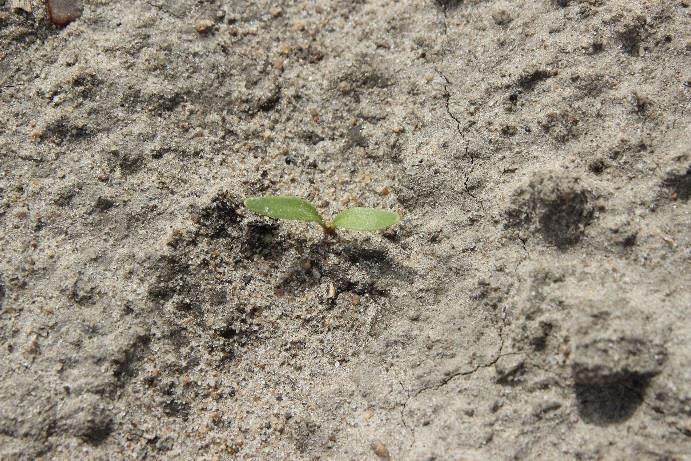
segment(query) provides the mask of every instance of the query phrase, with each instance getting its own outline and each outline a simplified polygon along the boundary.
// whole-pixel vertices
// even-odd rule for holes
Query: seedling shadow
[[[360,295],[369,295],[374,297],[387,296],[392,282],[412,280],[414,273],[390,256],[390,251],[387,244],[355,243],[334,238],[328,238],[318,241],[299,240],[292,242],[300,257],[297,264],[293,263],[295,267],[279,282],[278,289],[288,292],[298,284],[304,289],[318,285],[325,277],[334,285],[335,296],[343,292],[350,292]]]

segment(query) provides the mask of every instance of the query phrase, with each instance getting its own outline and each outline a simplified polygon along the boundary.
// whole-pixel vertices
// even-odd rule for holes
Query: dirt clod
[[[377,457],[383,460],[390,460],[391,458],[389,451],[382,441],[378,440],[372,442],[371,447],[372,450]]]
[[[83,8],[82,0],[46,0],[48,16],[51,22],[58,27],[64,27],[66,26],[75,20],[81,17]]]
[[[195,30],[200,34],[206,34],[212,31],[214,26],[214,21],[210,19],[197,19],[195,22]]]

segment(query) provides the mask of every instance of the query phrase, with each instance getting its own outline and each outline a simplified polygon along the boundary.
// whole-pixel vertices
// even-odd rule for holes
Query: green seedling
[[[244,206],[256,214],[276,219],[295,220],[313,222],[321,226],[326,235],[334,235],[336,229],[343,229],[359,231],[375,231],[382,230],[397,224],[400,220],[398,213],[379,209],[356,207],[344,210],[337,214],[331,222],[327,222],[311,203],[299,197],[283,196],[266,196],[262,197],[254,197],[245,199]]]

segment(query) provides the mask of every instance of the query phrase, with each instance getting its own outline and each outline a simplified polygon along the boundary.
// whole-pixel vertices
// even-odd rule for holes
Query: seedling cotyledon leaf
[[[398,213],[379,209],[355,207],[340,212],[336,215],[331,224],[335,228],[339,228],[360,231],[375,231],[385,229],[398,223],[400,220]]]
[[[248,198],[244,201],[245,207],[258,214],[276,219],[297,220],[315,222],[323,226],[325,224],[320,214],[314,206],[309,202],[299,197],[283,196],[264,196],[266,197]]]
[[[336,228],[360,231],[375,231],[382,230],[397,224],[400,220],[398,213],[380,209],[356,207],[345,210],[337,214],[333,221],[327,223],[311,203],[299,197],[283,196],[265,196],[261,197],[248,198],[244,201],[245,207],[257,214],[276,219],[297,220],[314,222],[320,225],[327,234],[333,234]]]

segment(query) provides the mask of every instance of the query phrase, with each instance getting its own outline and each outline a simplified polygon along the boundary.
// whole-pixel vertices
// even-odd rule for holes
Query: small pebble
[[[328,289],[327,298],[332,299],[334,299],[336,296],[336,289],[333,283],[330,283],[328,287]]]
[[[343,94],[350,92],[351,88],[351,86],[349,82],[345,81],[341,81],[338,85],[338,91]]]
[[[376,440],[371,444],[371,448],[375,455],[381,459],[387,460],[391,459],[390,453],[382,441]]]
[[[195,30],[200,34],[204,34],[209,33],[212,29],[214,25],[214,22],[210,19],[198,19],[195,23]]]
[[[81,0],[48,0],[46,2],[49,20],[55,25],[59,27],[64,27],[80,17],[82,13],[83,5]]]
[[[280,72],[283,72],[284,70],[284,63],[282,59],[278,58],[274,60],[273,61],[273,65],[274,69]]]

